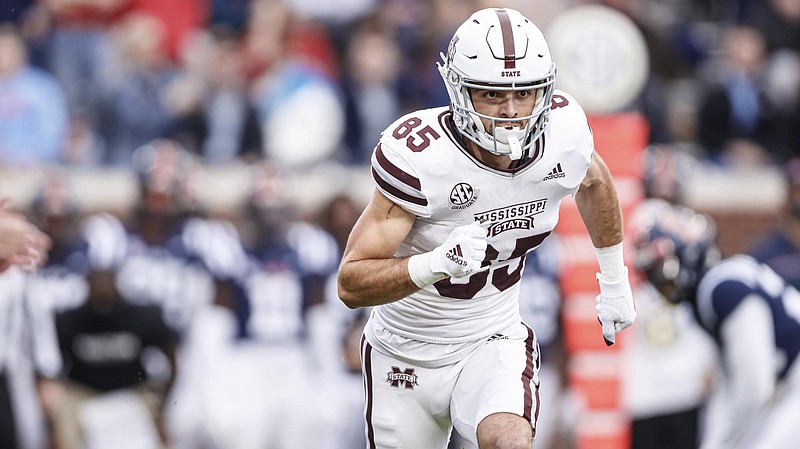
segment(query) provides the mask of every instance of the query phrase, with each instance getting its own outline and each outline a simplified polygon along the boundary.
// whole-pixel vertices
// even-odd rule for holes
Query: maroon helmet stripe
[[[378,144],[375,151],[377,160],[380,166],[388,173],[407,185],[417,190],[421,190],[421,185],[419,179],[405,172],[395,165],[390,162],[385,156],[382,150],[382,145]]]
[[[515,48],[512,26],[510,19],[507,12],[504,8],[496,8],[495,10],[498,16],[500,24],[503,39],[505,67],[507,69],[512,69],[516,67],[515,58],[516,53]]]
[[[368,449],[375,449],[376,447],[373,427],[372,422],[373,395],[372,388],[373,384],[371,358],[372,348],[366,341],[363,334],[361,338],[362,358],[363,362],[365,398],[366,399],[365,416]]]
[[[526,325],[528,335],[525,341],[527,357],[525,368],[522,373],[521,378],[524,394],[524,402],[523,417],[530,422],[538,415],[538,386],[535,392],[531,391],[531,383],[535,370],[533,357],[536,352],[534,334],[532,329]],[[534,416],[532,417],[534,397],[534,393],[536,395],[536,408]]]
[[[399,199],[415,204],[423,206],[429,205],[426,199],[410,195],[398,189],[382,178],[378,172],[373,167],[371,170],[373,178],[380,188],[389,194]]]

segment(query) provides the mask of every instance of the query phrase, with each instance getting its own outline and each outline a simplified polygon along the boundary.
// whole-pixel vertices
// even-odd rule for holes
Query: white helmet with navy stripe
[[[448,92],[455,124],[459,131],[467,138],[489,152],[499,155],[509,155],[512,159],[531,158],[531,148],[547,126],[555,82],[556,70],[546,40],[538,27],[516,10],[505,8],[488,8],[476,12],[458,28],[450,42],[447,55],[441,54],[444,63],[437,65]],[[531,114],[523,117],[507,118],[493,117],[478,113],[475,109],[470,96],[469,88],[513,91],[533,89],[537,99]],[[493,124],[491,134],[485,128],[480,118],[490,120]],[[525,122],[524,127],[519,126],[519,122]]]

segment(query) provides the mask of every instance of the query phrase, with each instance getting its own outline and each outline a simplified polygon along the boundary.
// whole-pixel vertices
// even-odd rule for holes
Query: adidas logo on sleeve
[[[562,169],[561,165],[562,164],[558,163],[549,174],[542,179],[542,181],[545,181],[550,180],[556,178],[563,178],[566,176]]]

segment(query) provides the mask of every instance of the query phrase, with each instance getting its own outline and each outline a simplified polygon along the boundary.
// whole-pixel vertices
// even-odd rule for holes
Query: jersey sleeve
[[[576,99],[564,91],[557,91],[554,95],[552,114],[558,114],[562,116],[558,118],[559,132],[566,134],[565,142],[568,153],[564,160],[564,172],[569,174],[560,180],[560,184],[568,190],[570,195],[574,196],[578,190],[591,162],[595,150],[593,134],[586,115],[584,111]]]
[[[418,172],[410,162],[399,152],[394,149],[384,136],[374,150],[371,159],[371,174],[378,189],[389,199],[411,213],[426,218],[431,216],[429,201],[422,189],[422,184]]]
[[[736,309],[745,297],[751,294],[759,292],[756,276],[758,276],[757,265],[738,257],[724,260],[713,267],[703,276],[698,286],[696,298],[701,325],[714,334],[718,332],[719,327]]]

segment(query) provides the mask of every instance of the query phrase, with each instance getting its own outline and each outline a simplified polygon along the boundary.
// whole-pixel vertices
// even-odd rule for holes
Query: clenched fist
[[[475,223],[455,228],[444,243],[432,251],[431,264],[431,270],[435,273],[441,273],[455,278],[466,276],[479,269],[486,254],[487,244],[487,231],[476,221]]]
[[[475,223],[455,228],[441,245],[429,252],[412,256],[408,262],[408,269],[410,278],[418,287],[422,288],[444,278],[451,277],[457,278],[466,276],[479,269],[486,254],[487,244],[487,230],[476,221]]]

